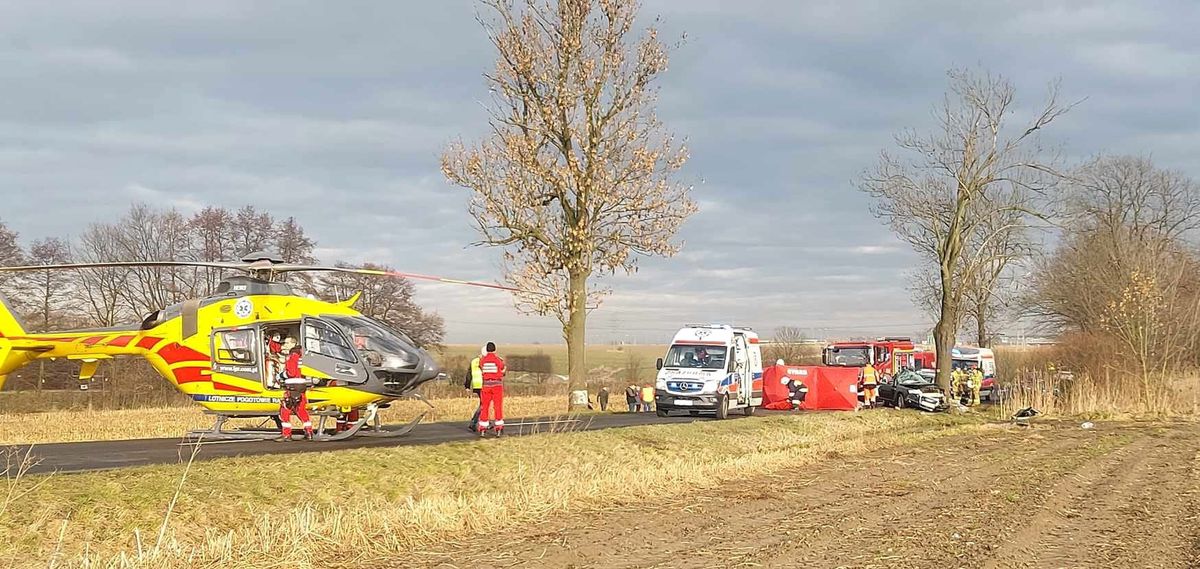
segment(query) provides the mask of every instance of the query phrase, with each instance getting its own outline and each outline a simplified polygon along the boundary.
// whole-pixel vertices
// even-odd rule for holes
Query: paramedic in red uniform
[[[307,409],[307,388],[311,385],[308,379],[303,377],[301,373],[301,348],[297,346],[292,348],[285,363],[284,396],[281,400],[280,417],[282,424],[281,441],[291,441],[292,431],[291,415],[293,411],[302,422],[306,440],[313,440],[312,424]]]
[[[503,381],[505,370],[505,362],[496,353],[496,345],[492,342],[487,342],[484,354],[479,361],[483,382],[480,394],[481,399],[478,431],[480,436],[485,436],[491,424],[491,412],[494,408],[495,415],[494,428],[496,436],[502,436],[504,424],[503,417]]]

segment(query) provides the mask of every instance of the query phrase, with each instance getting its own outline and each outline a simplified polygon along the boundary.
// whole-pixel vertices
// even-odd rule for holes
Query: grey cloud
[[[671,130],[687,138],[693,152],[685,173],[703,209],[679,233],[687,247],[674,259],[642,259],[637,274],[600,279],[615,291],[591,317],[593,341],[637,334],[642,341],[664,341],[679,322],[711,319],[759,326],[797,325],[843,335],[922,332],[929,319],[909,303],[904,277],[914,257],[867,213],[868,201],[852,184],[902,127],[930,128],[948,67],[981,65],[1013,78],[1025,113],[1038,102],[1047,84],[1060,76],[1067,99],[1088,99],[1047,133],[1072,161],[1101,151],[1149,153],[1164,164],[1198,176],[1193,158],[1200,147],[1200,118],[1191,99],[1200,87],[1200,43],[1193,29],[1200,7],[1182,0],[1157,2],[923,3],[754,0],[647,0],[644,22],[660,14],[665,39],[688,33],[662,83],[660,115]],[[234,207],[247,202],[300,220],[318,241],[324,261],[384,262],[405,270],[487,280],[500,275],[499,252],[469,245],[477,238],[465,213],[468,192],[447,186],[438,169],[437,155],[451,139],[474,140],[486,131],[482,74],[493,65],[490,49],[467,0],[431,3],[355,2],[102,2],[0,3],[0,79],[7,87],[0,115],[1,218],[28,238],[75,234],[89,222],[115,218],[137,199],[187,211],[209,203]],[[520,316],[505,293],[419,283],[418,298],[447,318],[450,341],[557,341],[561,332],[553,319]]]

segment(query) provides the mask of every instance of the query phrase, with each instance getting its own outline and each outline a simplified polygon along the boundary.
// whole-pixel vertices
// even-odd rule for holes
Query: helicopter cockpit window
[[[330,316],[329,318],[343,328],[353,338],[353,345],[368,363],[373,366],[381,366],[387,356],[400,356],[402,360],[415,362],[416,358],[414,350],[415,346],[411,339],[399,332],[387,327],[381,323],[364,317]]]
[[[328,324],[318,320],[308,320],[304,326],[304,352],[317,353],[332,358],[348,362],[357,362],[354,351],[339,331]]]
[[[252,328],[242,330],[234,330],[216,331],[215,336],[215,362],[219,364],[236,365],[254,365],[256,360],[253,349],[255,337],[255,332]]]

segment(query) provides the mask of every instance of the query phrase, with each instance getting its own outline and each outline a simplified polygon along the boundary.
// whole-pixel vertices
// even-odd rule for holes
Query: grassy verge
[[[190,429],[211,427],[213,419],[194,404],[184,407],[177,407],[90,411],[82,410],[0,415],[0,445],[169,437],[180,437]],[[559,396],[517,396],[505,398],[505,410],[508,417],[553,416],[563,413],[565,397]],[[461,397],[432,400],[435,409],[426,414],[426,421],[468,421],[477,403],[475,397]],[[382,412],[384,423],[404,423],[429,407],[419,401],[405,400],[393,403],[392,407]]]
[[[589,511],[678,494],[680,487],[699,492],[732,480],[801,468],[818,461],[960,433],[980,427],[978,419],[884,411],[858,414],[814,414],[545,435],[417,448],[362,449],[330,453],[243,458],[100,473],[10,480],[10,495],[21,495],[2,514],[0,562],[45,563],[54,558],[59,566],[120,567],[312,567],[353,566],[369,560],[376,564],[435,540],[494,530],[568,510]]]

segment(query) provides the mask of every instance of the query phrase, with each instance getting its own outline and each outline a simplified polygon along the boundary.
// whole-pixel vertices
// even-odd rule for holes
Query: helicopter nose
[[[424,364],[423,368],[418,375],[418,381],[422,382],[431,380],[437,378],[442,372],[442,368],[429,353],[423,349],[421,350],[422,360]]]

